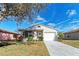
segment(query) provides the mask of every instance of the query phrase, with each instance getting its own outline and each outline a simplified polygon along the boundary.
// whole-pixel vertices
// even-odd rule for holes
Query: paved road
[[[68,45],[64,44],[60,42],[54,41],[44,41],[47,48],[49,52],[50,56],[79,56],[79,49]]]

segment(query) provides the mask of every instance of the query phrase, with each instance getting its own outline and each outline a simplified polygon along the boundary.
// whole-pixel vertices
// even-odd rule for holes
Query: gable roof
[[[36,25],[32,25],[30,28],[34,26],[38,26],[39,25],[52,29],[57,30],[55,28],[51,27],[41,24],[34,24]]]
[[[8,33],[12,34],[16,34],[18,33],[8,31],[6,30],[0,29],[0,32]]]
[[[36,24],[34,25],[33,25],[25,29],[18,29],[21,30],[33,30],[31,28],[35,26],[41,25],[42,26],[52,29],[56,30],[56,29],[45,25],[41,24]]]
[[[64,34],[74,33],[79,32],[79,29],[75,29],[77,30],[73,30],[69,32],[65,32]]]

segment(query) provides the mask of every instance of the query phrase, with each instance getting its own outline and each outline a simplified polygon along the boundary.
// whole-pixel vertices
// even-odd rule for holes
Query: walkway
[[[44,41],[46,46],[47,46],[47,48],[49,52],[50,56],[79,56],[79,49],[68,45],[64,44],[60,42],[54,41]]]

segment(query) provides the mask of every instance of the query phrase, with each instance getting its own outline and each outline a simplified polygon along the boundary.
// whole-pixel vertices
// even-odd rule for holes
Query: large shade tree
[[[17,21],[16,22],[17,26],[18,27],[18,24],[21,24],[23,21],[28,20],[30,22],[32,22],[32,18],[35,18],[38,13],[48,5],[46,4],[45,4],[37,3],[39,4],[35,3],[10,3],[6,4],[8,3],[2,3],[4,4],[0,4],[0,20],[1,22],[6,20],[9,21],[12,19],[8,19],[9,16],[16,18],[12,20]],[[17,30],[19,29],[17,27]]]
[[[47,4],[37,3],[2,3],[4,4],[0,4],[0,21],[4,21],[4,17],[6,21],[7,20],[11,20],[6,18],[9,16],[13,16],[17,19],[14,20],[18,23],[20,23],[24,21],[25,20],[29,20],[31,23],[32,19],[32,18],[36,17],[36,13],[37,14],[43,9],[47,6]]]

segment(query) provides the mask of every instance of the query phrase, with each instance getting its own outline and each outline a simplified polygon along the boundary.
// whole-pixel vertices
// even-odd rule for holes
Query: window
[[[40,27],[39,25],[38,27]]]
[[[42,34],[41,32],[38,32],[38,35],[39,37],[43,35]]]
[[[67,37],[69,38],[71,36],[68,35]]]
[[[29,37],[30,36],[33,36],[33,33],[32,32],[28,32]]]
[[[17,34],[14,34],[13,37],[16,38],[17,38]]]

